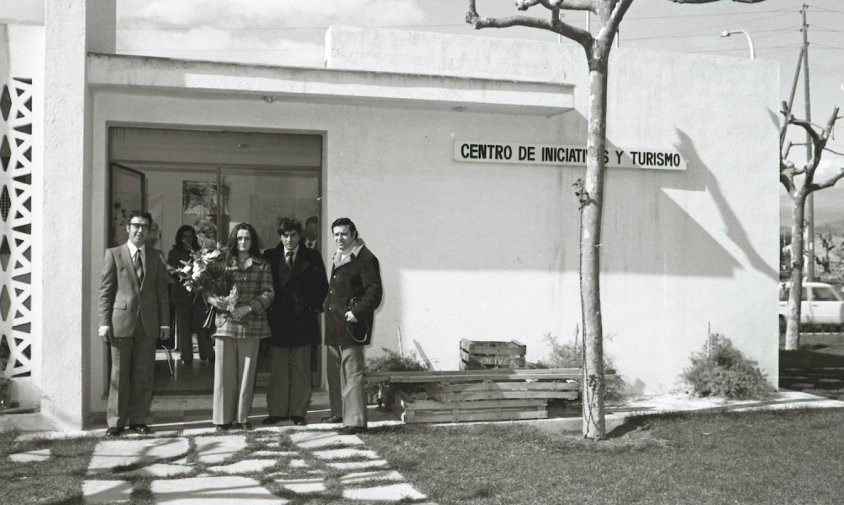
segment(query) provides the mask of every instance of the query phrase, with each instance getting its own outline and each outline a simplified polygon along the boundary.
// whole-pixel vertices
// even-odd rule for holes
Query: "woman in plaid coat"
[[[241,223],[234,228],[229,237],[226,256],[234,286],[237,291],[234,309],[230,312],[229,301],[218,297],[209,297],[209,302],[219,310],[216,316],[214,385],[213,390],[213,421],[218,431],[230,429],[233,422],[237,428],[252,429],[248,419],[251,409],[258,353],[260,340],[270,336],[266,312],[274,296],[273,284],[269,265],[260,258],[257,233],[249,223]]]

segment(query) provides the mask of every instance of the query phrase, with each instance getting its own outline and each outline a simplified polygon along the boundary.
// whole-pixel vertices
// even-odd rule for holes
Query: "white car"
[[[844,300],[837,290],[830,284],[815,282],[804,282],[802,291],[801,316],[801,325],[829,327],[833,326],[837,327],[844,326]],[[778,310],[780,332],[784,334],[786,323],[790,283],[780,283]]]

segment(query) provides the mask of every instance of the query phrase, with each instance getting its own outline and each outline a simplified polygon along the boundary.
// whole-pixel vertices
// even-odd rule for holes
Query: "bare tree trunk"
[[[787,325],[785,339],[785,350],[799,350],[799,328],[801,308],[801,293],[804,263],[803,253],[804,245],[804,213],[806,196],[800,191],[792,200],[792,221],[791,232],[792,236],[791,247],[791,289],[789,295]]]
[[[608,58],[599,54],[599,58],[590,58],[589,87],[589,108],[586,171],[581,194],[580,280],[584,341],[583,380],[582,408],[583,412],[583,437],[598,440],[606,437],[604,402],[605,383],[604,378],[602,317],[600,299],[600,261],[601,231],[605,167],[607,82]]]

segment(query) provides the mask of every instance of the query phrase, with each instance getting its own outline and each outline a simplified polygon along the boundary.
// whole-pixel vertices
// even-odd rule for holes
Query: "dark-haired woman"
[[[232,312],[223,298],[210,296],[208,301],[220,310],[216,316],[215,349],[216,358],[214,376],[213,401],[213,421],[218,431],[230,429],[233,422],[237,428],[252,429],[248,418],[252,405],[254,384],[260,340],[270,336],[266,312],[274,296],[273,284],[269,266],[260,256],[257,233],[249,223],[241,223],[234,228],[229,236],[226,257],[233,283],[238,291]]]
[[[192,334],[196,332],[199,355],[200,360],[214,359],[210,334],[210,330],[203,328],[208,309],[202,299],[186,289],[174,275],[170,300],[175,309],[175,337],[179,347],[182,364],[190,364],[193,360],[193,351]],[[199,245],[196,233],[193,227],[189,225],[183,225],[177,231],[174,244],[168,254],[167,263],[172,267],[180,269],[183,265],[182,261],[189,261],[191,252],[199,250]]]

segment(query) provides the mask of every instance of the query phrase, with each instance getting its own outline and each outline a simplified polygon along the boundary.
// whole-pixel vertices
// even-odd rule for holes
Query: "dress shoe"
[[[308,424],[307,423],[304,417],[300,416],[291,416],[291,419],[294,425],[299,426],[305,426]]]
[[[288,417],[276,416],[268,416],[268,417],[263,420],[262,420],[261,424],[264,425],[274,425],[278,423],[278,422],[285,421],[289,419]]]
[[[226,423],[228,424],[215,425],[215,431],[218,432],[226,431],[230,429],[231,427],[231,423]]]
[[[247,422],[237,424],[237,428],[246,431],[252,430],[253,428],[252,424],[248,421],[245,421]]]
[[[117,437],[122,433],[123,429],[122,427],[110,427],[106,429],[105,435],[108,437]]]
[[[364,426],[345,426],[337,430],[337,433],[341,435],[354,435],[368,432],[368,428]]]
[[[331,415],[333,416],[323,417],[321,420],[322,423],[342,423],[343,419],[342,416],[335,415]]]
[[[134,424],[130,425],[130,429],[136,433],[144,435],[151,435],[155,432],[151,428],[144,424]]]

